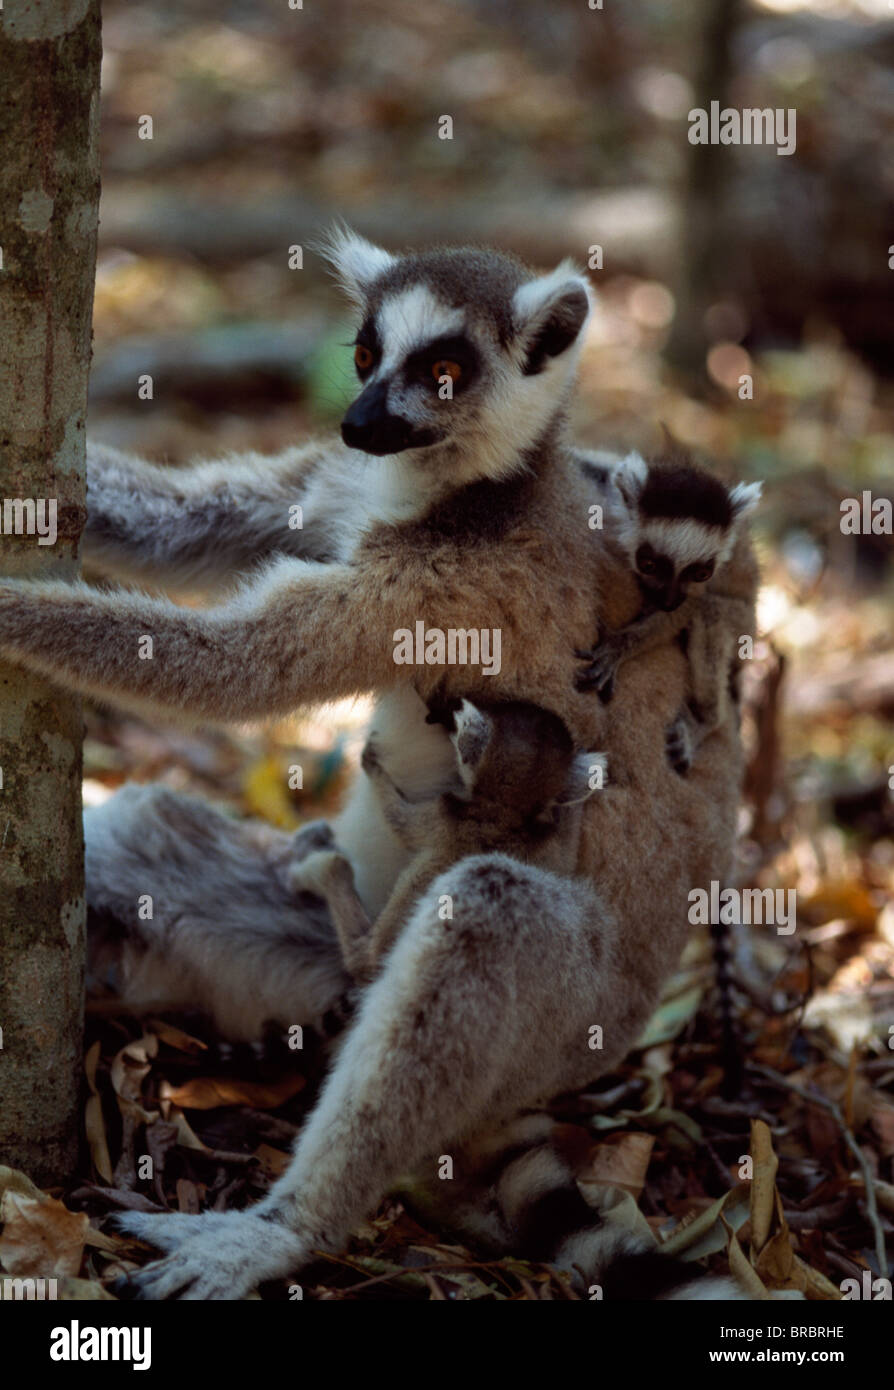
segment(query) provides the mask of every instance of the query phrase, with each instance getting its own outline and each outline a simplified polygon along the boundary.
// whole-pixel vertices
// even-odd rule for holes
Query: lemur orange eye
[[[358,343],[355,347],[354,360],[356,367],[362,371],[368,370],[373,364],[374,356],[371,350],[366,346]]]
[[[462,374],[462,368],[458,362],[447,359],[435,361],[431,368],[433,378],[439,381],[446,375],[452,382],[456,383]]]
[[[689,582],[702,583],[708,581],[712,576],[714,572],[714,564],[713,559],[702,563],[695,563],[687,567],[683,572],[681,577],[684,581]]]
[[[654,560],[644,556],[638,563],[638,568],[640,572],[647,575],[656,572],[656,564]]]

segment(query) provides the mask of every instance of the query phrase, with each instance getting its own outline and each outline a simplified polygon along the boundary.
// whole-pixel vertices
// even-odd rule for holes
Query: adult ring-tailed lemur
[[[638,1249],[586,1205],[537,1105],[588,1083],[621,1061],[647,1019],[687,935],[687,895],[729,869],[742,761],[733,713],[706,737],[685,779],[665,757],[665,734],[686,698],[686,658],[671,640],[620,666],[611,703],[576,688],[577,652],[597,631],[622,629],[642,607],[629,562],[588,526],[594,487],[565,434],[578,349],[589,308],[589,285],[570,263],[540,277],[504,254],[460,248],[395,257],[344,230],[332,237],[331,259],[360,316],[354,356],[362,388],[342,423],[343,441],[169,471],[97,446],[89,450],[87,557],[110,573],[132,580],[230,590],[202,610],[134,590],[0,580],[0,647],[5,655],[84,693],[144,712],[209,719],[252,720],[367,691],[378,696],[371,730],[380,759],[405,797],[423,801],[454,786],[456,760],[445,727],[425,721],[429,697],[523,700],[556,713],[579,750],[602,749],[612,775],[582,806],[575,872],[566,876],[496,851],[468,855],[439,875],[415,905],[360,1003],[287,1171],[251,1212],[127,1216],[125,1226],[166,1253],[132,1277],[131,1291],[148,1298],[237,1298],[267,1279],[297,1271],[315,1249],[337,1250],[399,1176],[414,1171],[437,1187],[438,1156],[453,1156],[455,1179],[437,1189],[459,1225],[491,1249],[515,1249],[574,1268],[612,1297],[736,1297],[736,1287]],[[128,788],[87,817],[89,909],[123,935],[124,988],[203,1004],[229,1034],[255,1036],[266,1020],[308,1023],[335,1004],[347,983],[337,942],[319,897],[289,897],[289,838],[229,820],[169,790]],[[378,916],[408,859],[362,776],[333,829],[367,914]],[[501,660],[485,666],[395,662],[395,635],[422,622],[427,632],[500,632]],[[153,896],[153,921],[138,919],[138,900]],[[303,529],[288,528],[293,505],[303,507]]]

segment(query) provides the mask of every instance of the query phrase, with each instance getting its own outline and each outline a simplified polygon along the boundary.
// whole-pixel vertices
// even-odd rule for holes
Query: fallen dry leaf
[[[774,1217],[776,1194],[775,1181],[778,1163],[773,1147],[769,1127],[760,1119],[751,1121],[751,1142],[750,1151],[753,1163],[750,1210],[752,1254],[761,1251],[769,1237]]]
[[[127,1101],[136,1102],[140,1101],[142,1083],[151,1068],[153,1058],[158,1054],[159,1040],[155,1034],[146,1034],[139,1039],[125,1045],[114,1057],[111,1067],[111,1078],[113,1087],[117,1095]]]
[[[275,1082],[254,1082],[224,1077],[196,1077],[177,1087],[165,1082],[160,1086],[160,1097],[186,1109],[206,1110],[224,1106],[247,1105],[260,1109],[275,1109],[302,1089],[306,1083],[303,1075],[291,1073]]]
[[[287,1170],[291,1162],[291,1154],[275,1148],[267,1144],[260,1144],[254,1152],[254,1157],[257,1158],[265,1172],[274,1177],[278,1177]]]
[[[730,1271],[752,1299],[759,1300],[768,1300],[770,1296],[767,1289],[742,1250],[735,1231],[724,1223],[728,1236],[728,1255]]]
[[[59,1200],[42,1195],[40,1199],[7,1189],[0,1204],[0,1263],[10,1275],[49,1277],[67,1275],[75,1276],[79,1271],[89,1230],[89,1218],[84,1214],[70,1212]]]
[[[583,1170],[577,1173],[578,1182],[584,1185],[593,1184],[607,1184],[620,1187],[638,1198],[644,1186],[650,1158],[655,1140],[653,1135],[637,1132],[622,1132],[608,1135],[594,1147]]]
[[[154,1018],[147,1020],[146,1026],[165,1043],[177,1050],[192,1054],[196,1054],[207,1050],[208,1045],[185,1031],[164,1020]]]

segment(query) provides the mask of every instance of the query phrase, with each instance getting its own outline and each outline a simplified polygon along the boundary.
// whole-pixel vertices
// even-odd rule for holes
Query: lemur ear
[[[592,793],[606,785],[608,778],[606,754],[586,752],[575,756],[571,765],[562,798],[556,805],[565,806],[581,803],[589,798]]]
[[[648,478],[648,466],[639,453],[632,452],[617,462],[612,472],[612,480],[628,509],[634,511],[639,498]]]
[[[550,274],[525,283],[516,291],[513,301],[513,314],[518,340],[525,351],[524,374],[533,375],[542,371],[548,359],[559,356],[576,341],[589,315],[591,304],[591,292],[589,283],[570,261],[565,260]]]
[[[336,277],[350,299],[358,305],[362,305],[371,286],[377,278],[396,262],[397,258],[356,233],[344,223],[337,223],[331,227],[319,244],[319,252],[331,265]]]
[[[762,482],[757,482],[749,484],[740,483],[730,490],[729,497],[734,521],[739,521],[756,507],[762,493]]]
[[[459,774],[466,787],[471,789],[474,784],[480,765],[493,733],[494,726],[492,719],[464,698],[454,716],[455,729],[450,735],[456,751]]]

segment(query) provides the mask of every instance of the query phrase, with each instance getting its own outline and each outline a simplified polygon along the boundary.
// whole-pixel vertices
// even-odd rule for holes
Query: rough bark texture
[[[3,258],[0,285],[0,567],[7,574],[69,579],[76,574],[78,541],[85,514],[85,421],[99,192],[98,146],[100,39],[99,0],[8,0],[0,17],[0,69],[3,73],[3,100],[0,106],[0,238]],[[40,1183],[70,1174],[76,1154],[83,1010],[84,916],[80,788],[82,727],[80,704],[39,678],[0,664],[0,1030],[0,1161],[24,1168]],[[56,500],[58,533],[55,544],[39,545],[36,534],[7,534],[14,519],[1,509],[4,499]]]

